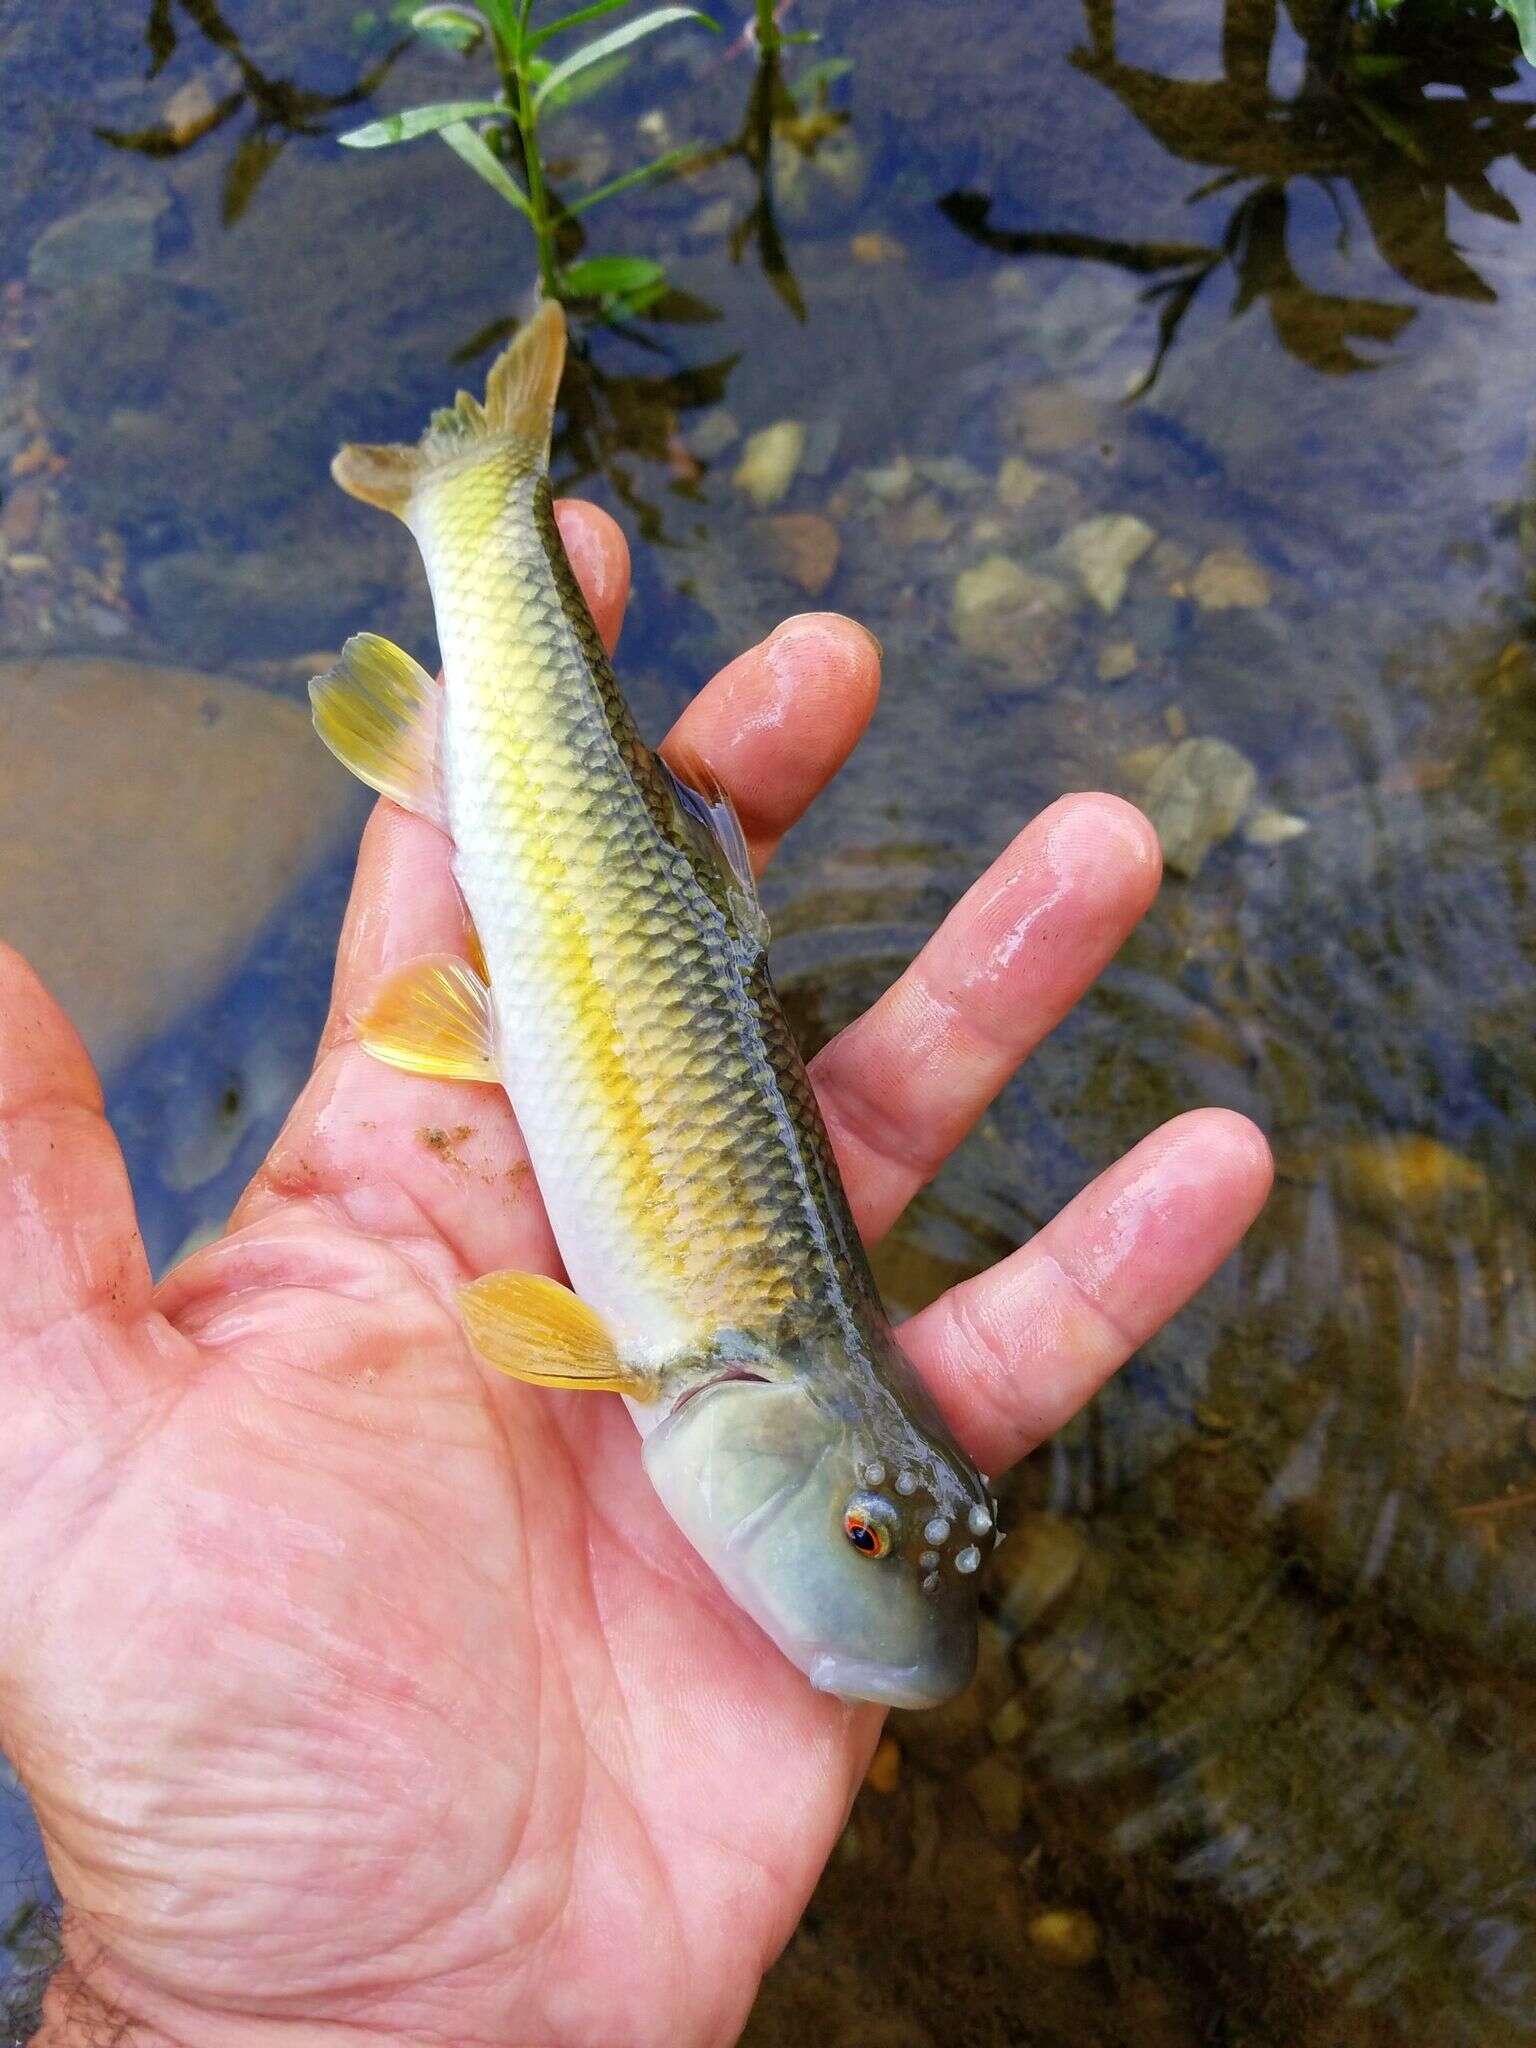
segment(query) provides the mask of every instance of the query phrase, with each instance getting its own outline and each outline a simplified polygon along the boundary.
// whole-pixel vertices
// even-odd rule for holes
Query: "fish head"
[[[847,1698],[915,1708],[938,1704],[969,1684],[976,1663],[978,1537],[992,1538],[993,1509],[978,1478],[959,1456],[930,1443],[905,1464],[879,1455],[856,1424],[825,1409],[798,1383],[727,1377],[688,1396],[645,1438],[646,1470],[669,1512],[734,1599],[817,1688]]]

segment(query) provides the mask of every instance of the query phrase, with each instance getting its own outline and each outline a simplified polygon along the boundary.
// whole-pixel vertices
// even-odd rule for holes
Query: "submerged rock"
[[[1072,595],[1058,580],[1028,571],[1007,555],[994,554],[960,573],[954,585],[951,607],[951,628],[962,647],[973,656],[1006,669],[1014,683],[1026,688],[1042,686],[1055,673],[1071,642]]]
[[[742,429],[735,417],[724,406],[711,408],[687,428],[686,439],[690,451],[705,461],[712,460],[740,439]]]
[[[1101,429],[1104,415],[1101,405],[1075,384],[1064,382],[1029,385],[1016,393],[1005,415],[1006,426],[1028,451],[1039,454],[1064,453],[1093,438]]]
[[[1000,1756],[990,1755],[980,1760],[966,1773],[964,1781],[988,1829],[995,1834],[1011,1834],[1017,1831],[1023,1818],[1025,1787],[1020,1770]]]
[[[216,980],[242,952],[257,927],[357,813],[349,779],[315,741],[305,708],[228,679],[116,661],[53,659],[0,663],[0,755],[7,800],[0,812],[0,933],[30,958],[77,1025],[98,1064],[110,1067]]]
[[[1051,473],[1020,457],[1007,457],[999,468],[996,485],[997,501],[1007,509],[1016,510],[1028,505],[1051,480]]]
[[[1076,1968],[1085,1966],[1097,1958],[1102,1944],[1098,1926],[1089,1914],[1079,1909],[1057,1908],[1040,1913],[1029,1923],[1028,1934],[1031,1944],[1045,1960],[1061,1967]]]
[[[1143,807],[1156,828],[1168,869],[1189,879],[1195,878],[1214,847],[1233,833],[1251,798],[1258,779],[1254,763],[1229,743],[1213,738],[1190,738],[1179,743],[1154,772],[1143,795]]]
[[[1263,608],[1271,602],[1271,588],[1267,572],[1241,548],[1228,547],[1212,551],[1199,562],[1190,583],[1190,592],[1201,609],[1208,611]]]
[[[837,527],[828,518],[816,513],[781,513],[760,522],[767,560],[810,596],[820,597],[832,580],[837,567],[841,544]]]
[[[781,420],[750,435],[733,478],[736,485],[761,508],[766,509],[780,502],[791,486],[801,461],[806,441],[806,426],[798,420]]]
[[[1107,513],[1084,520],[1069,531],[1059,544],[1057,555],[1076,575],[1089,595],[1106,615],[1114,613],[1124,596],[1131,567],[1147,552],[1157,538],[1153,529],[1136,515]]]
[[[105,199],[52,223],[33,243],[28,260],[28,277],[32,284],[52,290],[84,284],[99,279],[141,274],[153,269],[169,201],[163,193]]]

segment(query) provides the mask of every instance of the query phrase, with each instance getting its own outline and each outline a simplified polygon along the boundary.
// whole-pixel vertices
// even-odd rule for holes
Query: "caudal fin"
[[[491,366],[483,403],[461,390],[452,406],[436,412],[418,444],[347,444],[332,462],[332,477],[348,494],[402,516],[421,481],[435,469],[469,453],[476,442],[503,438],[524,443],[538,463],[546,461],[566,349],[566,323],[559,303],[545,302]]]

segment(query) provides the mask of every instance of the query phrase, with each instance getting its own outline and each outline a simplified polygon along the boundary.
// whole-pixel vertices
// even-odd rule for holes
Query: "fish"
[[[535,1386],[622,1395],[640,1431],[642,1463],[663,1505],[727,1592],[817,1689],[845,1698],[912,1707],[938,1704],[967,1685],[976,1665],[979,1564],[996,1539],[997,1505],[897,1341],[856,1228],[807,1072],[769,977],[768,930],[738,815],[702,759],[669,766],[640,736],[560,541],[547,465],[567,336],[562,309],[545,302],[490,368],[482,401],[462,391],[413,445],[345,446],[332,467],[345,492],[399,516],[417,541],[431,588],[443,665],[443,685],[388,640],[356,634],[310,692],[319,737],[367,785],[446,830],[478,957],[430,956],[391,975],[353,1022],[369,1053],[403,1070],[501,1086],[514,1108],[569,1283],[511,1270],[473,1281],[457,1297],[469,1343],[487,1365]]]

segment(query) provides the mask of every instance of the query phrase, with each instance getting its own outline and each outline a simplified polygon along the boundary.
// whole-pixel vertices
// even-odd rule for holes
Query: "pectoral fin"
[[[377,634],[358,634],[347,641],[336,667],[311,681],[309,693],[317,732],[329,749],[368,786],[439,825],[447,824],[438,761],[438,734],[442,694],[431,676],[405,652]]]
[[[711,850],[724,879],[733,914],[745,938],[765,950],[771,935],[768,920],[759,897],[745,833],[731,798],[707,764],[698,755],[688,755],[675,770],[664,760],[658,762],[680,808],[693,821]]]
[[[364,1049],[384,1063],[414,1073],[449,1079],[496,1081],[499,1076],[494,1041],[494,1016],[488,987],[468,963],[451,955],[432,955],[410,963],[385,983],[356,1022]]]
[[[495,1273],[460,1290],[458,1299],[471,1345],[486,1363],[509,1376],[542,1386],[615,1392],[646,1400],[655,1392],[648,1376],[624,1363],[604,1322],[568,1289],[544,1277],[513,1271]]]

